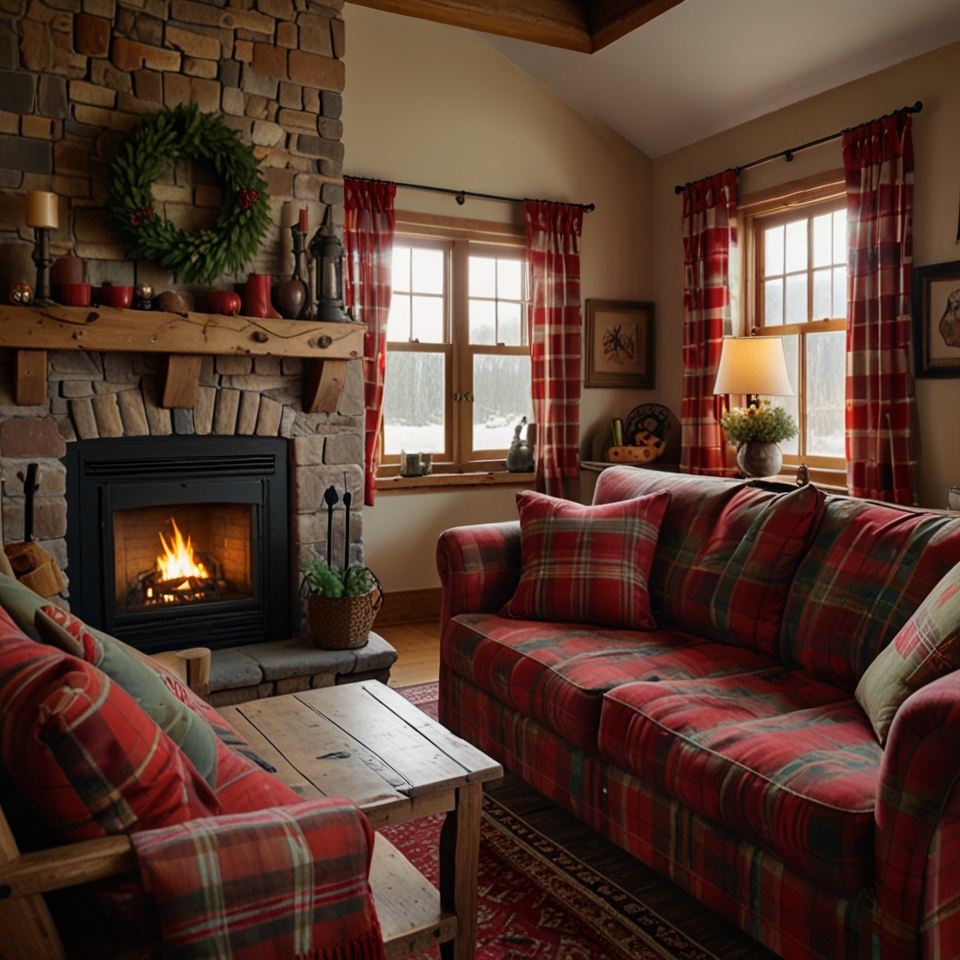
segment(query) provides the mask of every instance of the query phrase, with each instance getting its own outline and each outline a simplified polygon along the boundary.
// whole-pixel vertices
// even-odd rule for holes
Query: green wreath
[[[209,283],[226,271],[239,272],[255,254],[270,224],[267,192],[251,147],[243,145],[237,132],[226,126],[220,115],[200,113],[196,106],[181,105],[144,119],[124,144],[111,166],[107,205],[119,240],[129,245],[128,258],[155,261],[184,282]],[[174,161],[187,158],[203,161],[214,170],[222,186],[223,199],[219,214],[211,229],[187,232],[155,213],[151,186]]]

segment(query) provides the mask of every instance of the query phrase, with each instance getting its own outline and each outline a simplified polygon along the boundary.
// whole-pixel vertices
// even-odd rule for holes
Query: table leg
[[[474,960],[477,940],[477,903],[481,805],[482,801],[482,783],[464,785],[457,790],[456,809],[447,813],[440,837],[440,892],[442,905],[456,914],[458,922],[457,938],[440,946],[441,960]]]

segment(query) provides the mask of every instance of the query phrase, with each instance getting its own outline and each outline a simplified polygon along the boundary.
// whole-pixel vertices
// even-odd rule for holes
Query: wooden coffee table
[[[334,796],[348,796],[365,812],[374,829],[445,811],[447,815],[440,837],[440,890],[435,889],[397,849],[378,834],[371,869],[371,884],[389,960],[412,956],[439,943],[443,960],[473,960],[477,935],[477,892],[482,782],[502,777],[501,765],[445,729],[396,692],[374,680],[247,702],[220,711],[264,758],[277,768],[277,775],[304,799]]]

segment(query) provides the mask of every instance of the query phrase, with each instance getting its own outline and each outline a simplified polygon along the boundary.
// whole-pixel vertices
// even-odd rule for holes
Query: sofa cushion
[[[708,478],[657,474],[632,468],[613,468],[602,473],[593,502],[614,502],[621,496],[670,489],[671,497],[661,528],[651,580],[652,609],[659,622],[703,637],[751,648],[776,657],[783,612],[791,582],[820,520],[825,496],[810,485],[782,494],[742,483]],[[639,481],[633,474],[647,474]]]
[[[657,628],[650,607],[648,583],[661,522],[670,499],[669,491],[599,506],[586,506],[524,490],[517,495],[521,532],[521,577],[513,597],[501,610],[501,616],[519,619],[595,624],[616,628],[648,630]]]
[[[716,678],[629,684],[615,689],[605,696],[599,731],[599,747],[604,758],[763,849],[834,893],[848,895],[872,883],[874,810],[882,751],[861,708],[846,692],[797,672],[780,670]]]
[[[899,632],[928,595],[960,558],[960,520],[831,496],[826,504],[823,520],[807,554],[800,565],[787,599],[780,640],[780,656],[788,667],[802,667],[852,693],[866,669]]]
[[[855,695],[869,717],[881,744],[885,744],[890,726],[899,708],[910,695],[927,684],[960,668],[960,563],[944,576],[893,640],[879,655],[867,669],[856,688]]]
[[[773,662],[754,651],[710,642],[675,631],[641,632],[533,621],[518,621],[485,614],[463,614],[448,622],[441,647],[443,663],[523,715],[538,721],[583,751],[595,752],[603,693],[622,684],[649,677],[678,678],[716,676],[770,668]]]
[[[213,791],[175,744],[120,686],[90,664],[26,637],[4,611],[0,609],[0,747],[5,772],[27,806],[59,842],[69,842],[163,826],[220,813],[220,803]]]

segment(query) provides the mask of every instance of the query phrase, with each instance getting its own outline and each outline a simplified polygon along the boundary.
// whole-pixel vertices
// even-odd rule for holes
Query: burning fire
[[[195,559],[191,538],[188,536],[185,541],[174,519],[170,519],[175,533],[169,544],[162,532],[159,534],[165,555],[157,557],[156,562],[164,581],[193,577],[209,580],[210,575],[203,564]],[[190,589],[190,584],[186,581],[175,589]]]

